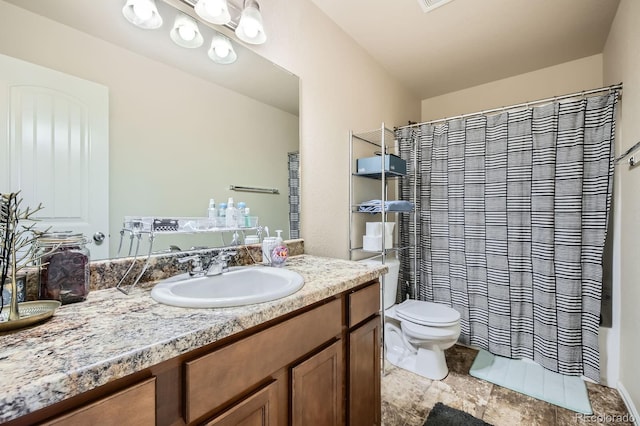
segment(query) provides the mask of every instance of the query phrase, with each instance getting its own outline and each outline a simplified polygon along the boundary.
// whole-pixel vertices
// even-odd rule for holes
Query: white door
[[[104,259],[109,257],[108,226],[108,89],[104,86],[4,55],[0,55],[0,192],[21,191],[24,206],[35,207],[41,202],[44,208],[38,213],[39,227],[50,227],[52,231],[71,231],[84,234],[91,242],[89,246],[92,259]],[[105,237],[99,242],[101,233]]]

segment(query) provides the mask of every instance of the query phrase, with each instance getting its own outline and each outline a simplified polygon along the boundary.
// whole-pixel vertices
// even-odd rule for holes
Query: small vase
[[[17,295],[17,303],[26,302],[26,275],[21,274],[16,277]],[[6,306],[10,305],[13,292],[11,280],[11,276],[9,275],[6,280],[3,288],[2,293],[1,301],[2,305]]]

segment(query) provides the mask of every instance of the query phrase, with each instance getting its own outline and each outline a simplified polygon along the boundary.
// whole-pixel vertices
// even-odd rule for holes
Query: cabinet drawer
[[[342,309],[341,300],[337,299],[302,314],[189,362],[185,363],[185,380],[186,400],[185,415],[187,422],[191,422],[237,397],[273,373],[303,356],[341,333],[341,321]]]
[[[154,426],[156,422],[155,409],[155,377],[127,388],[109,396],[98,400],[42,424],[45,425],[76,425],[80,426],[91,425],[111,425],[115,426],[130,425],[145,425]]]
[[[380,311],[380,283],[376,281],[375,283],[367,287],[355,291],[349,294],[349,327],[352,327],[357,324],[376,314]]]

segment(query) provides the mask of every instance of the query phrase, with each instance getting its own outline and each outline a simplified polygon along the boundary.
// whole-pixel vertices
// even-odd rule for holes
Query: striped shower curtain
[[[417,237],[417,251],[402,251],[402,283],[417,283],[417,299],[439,302],[454,307],[461,315],[461,343],[485,349],[499,356],[532,359],[549,370],[568,375],[583,375],[599,382],[598,335],[602,281],[602,257],[612,188],[615,112],[618,95],[617,91],[608,94],[501,113],[398,129],[401,155],[416,170],[411,170],[412,180],[401,182],[402,199],[412,200],[416,191],[418,224],[408,215],[400,221],[401,245],[412,244]]]
[[[290,152],[288,155],[288,178],[289,200],[289,239],[295,239],[300,238],[300,173],[299,152]]]

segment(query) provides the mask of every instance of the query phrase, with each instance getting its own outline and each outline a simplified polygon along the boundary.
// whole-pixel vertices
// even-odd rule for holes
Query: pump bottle
[[[215,220],[218,214],[215,204],[215,201],[212,197],[209,202],[208,213],[208,218],[214,220]]]
[[[236,228],[238,223],[238,211],[234,204],[234,201],[232,197],[229,197],[227,204],[226,215],[226,227],[231,228]]]
[[[282,266],[286,261],[288,257],[288,249],[286,245],[284,245],[283,240],[281,236],[282,230],[276,230],[275,246],[271,252],[271,265],[278,267]]]

